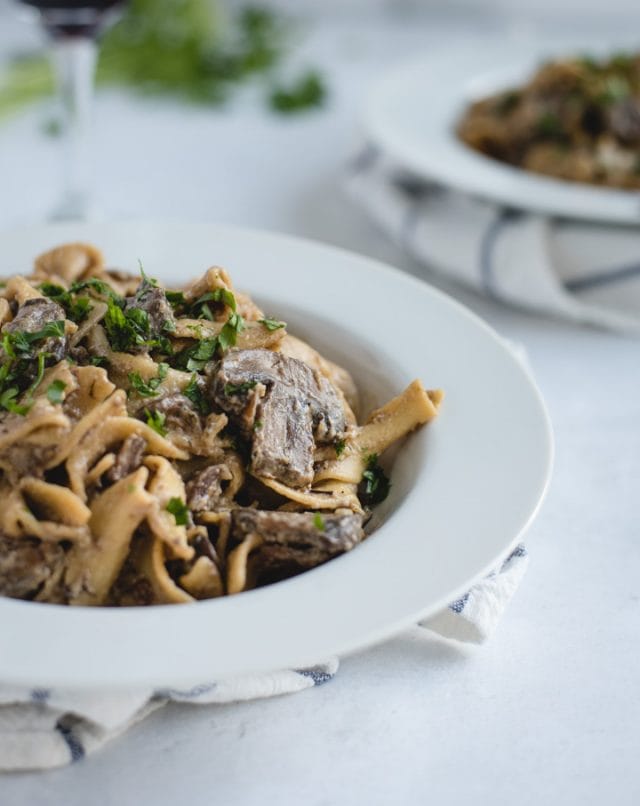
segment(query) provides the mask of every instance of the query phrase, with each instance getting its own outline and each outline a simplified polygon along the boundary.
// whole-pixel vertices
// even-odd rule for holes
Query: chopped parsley
[[[165,363],[158,363],[158,375],[146,382],[138,372],[129,373],[128,378],[132,388],[130,391],[135,391],[138,396],[146,398],[157,396],[159,387],[166,377],[169,369],[169,365]]]
[[[93,307],[90,298],[86,296],[77,297],[70,291],[65,290],[63,287],[52,283],[44,283],[39,286],[41,292],[46,296],[58,304],[64,307],[67,317],[74,322],[78,323],[84,320]]]
[[[114,292],[112,288],[107,283],[96,278],[89,278],[88,280],[76,282],[70,286],[69,291],[71,294],[75,294],[86,289],[93,290],[97,295],[117,300],[123,300],[120,296]]]
[[[257,385],[257,381],[249,381],[239,384],[233,384],[229,383],[225,384],[224,389],[224,394],[229,396],[234,395],[242,394],[252,389]]]
[[[22,405],[17,404],[16,399],[19,393],[18,387],[9,387],[0,394],[0,407],[12,413],[25,416],[31,408],[30,404]]]
[[[320,531],[325,531],[325,523],[324,519],[320,513],[315,513],[313,519],[313,523],[316,528]]]
[[[366,466],[362,478],[363,490],[361,494],[361,498],[364,503],[369,506],[373,506],[382,502],[387,498],[391,485],[388,478],[378,463],[378,458],[377,454],[371,454],[365,458]]]
[[[244,328],[244,321],[240,314],[235,312],[230,315],[217,338],[220,348],[224,351],[237,344],[237,336]]]
[[[183,350],[174,357],[174,365],[178,368],[193,372],[200,371],[215,357],[218,352],[222,353],[231,347],[236,345],[238,335],[244,328],[244,319],[234,310],[230,315],[219,334],[213,337],[202,339],[196,344]],[[226,291],[226,289],[217,289],[216,291]]]
[[[194,372],[189,383],[182,393],[193,403],[198,412],[204,415],[209,414],[211,410],[211,404],[202,390],[198,381],[198,375]]]
[[[156,279],[150,277],[146,274],[141,260],[138,260],[139,268],[142,280],[141,286],[158,287],[158,283]]]
[[[189,520],[189,509],[183,500],[177,497],[172,497],[169,501],[165,509],[174,516],[176,525],[181,526],[187,525]]]
[[[346,446],[345,440],[339,439],[334,444],[334,449],[337,457],[340,457],[344,450]]]
[[[259,320],[258,320],[260,324],[264,325],[267,329],[272,332],[279,329],[286,327],[286,323],[281,321],[269,318],[264,318]]]
[[[48,387],[46,393],[48,400],[55,405],[61,404],[64,400],[64,390],[66,389],[66,385],[64,381],[57,379],[52,382]]]
[[[168,301],[173,308],[179,307],[185,304],[186,300],[183,292],[179,291],[165,290],[165,295]]]
[[[213,337],[200,340],[197,344],[183,350],[175,356],[175,366],[180,369],[187,370],[193,372],[202,370],[210,360],[212,360],[216,353],[218,348],[218,342],[217,337]]]
[[[65,332],[65,320],[48,322],[42,329],[32,333],[24,331],[6,332],[2,335],[1,343],[3,361],[0,367],[0,407],[12,413],[24,415],[29,411],[33,403],[32,396],[42,380],[47,359],[51,357],[50,353],[42,349],[44,345],[40,343],[48,339],[63,339]],[[21,404],[17,403],[18,398],[26,392],[25,401]]]
[[[134,352],[142,348],[157,349],[169,356],[172,352],[172,347],[166,336],[155,337],[151,333],[149,317],[145,309],[133,306],[125,307],[125,302],[122,298],[118,299],[109,298],[107,302],[108,308],[103,321],[109,342],[113,350],[119,352]]]
[[[215,320],[214,314],[210,307],[210,303],[221,304],[227,307],[234,313],[236,312],[236,302],[234,294],[229,290],[225,288],[218,288],[202,295],[188,306],[187,315],[196,318],[203,318],[211,321]]]
[[[167,430],[165,426],[166,420],[166,416],[164,413],[156,411],[150,411],[147,407],[145,410],[146,418],[146,422],[148,426],[162,437],[166,436]]]
[[[262,429],[263,425],[263,421],[259,419],[254,422],[253,429],[254,431],[258,431]]]

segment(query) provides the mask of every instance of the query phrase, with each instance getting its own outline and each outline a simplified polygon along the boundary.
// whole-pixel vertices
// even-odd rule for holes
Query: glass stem
[[[62,115],[62,130],[64,154],[62,184],[63,194],[53,213],[53,218],[59,220],[84,220],[90,216],[91,186],[92,182],[91,169],[91,120],[97,50],[96,42],[92,38],[81,36],[55,38],[53,44],[54,65],[57,75]]]

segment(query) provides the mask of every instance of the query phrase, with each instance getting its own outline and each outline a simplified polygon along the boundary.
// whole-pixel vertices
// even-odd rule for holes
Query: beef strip
[[[66,317],[64,309],[53,301],[43,298],[32,298],[24,302],[19,308],[13,320],[3,328],[3,332],[16,333],[16,332],[35,333],[43,329],[47,324],[57,321],[64,321]],[[67,351],[68,341],[66,336],[60,337],[48,337],[38,344],[38,352],[49,353],[56,363],[65,357]]]
[[[223,493],[222,482],[232,480],[232,473],[226,465],[221,464],[208,467],[196,474],[188,483],[186,488],[187,496],[187,505],[191,511],[196,512],[215,509],[219,504]]]
[[[25,538],[15,539],[0,535],[0,595],[22,599],[33,599],[64,560],[64,551],[59,544],[43,542],[36,539]]]
[[[320,443],[333,442],[345,431],[346,425],[343,408],[337,393],[326,378],[302,361],[265,349],[231,350],[217,366],[211,381],[211,392],[216,402],[252,439],[252,471],[257,475],[278,480],[295,487],[307,487],[313,479],[313,459],[314,439]],[[247,411],[254,413],[252,417],[246,418]]]
[[[135,434],[131,434],[123,443],[117,455],[115,463],[105,476],[109,482],[114,483],[120,480],[130,474],[140,466],[147,446],[146,441],[141,437]]]
[[[232,512],[232,534],[235,540],[241,540],[251,533],[259,534],[263,542],[252,554],[252,562],[257,584],[264,584],[292,576],[319,565],[353,548],[363,539],[362,515],[346,512],[341,514],[333,513],[321,514],[239,509]]]
[[[145,407],[155,412],[159,412],[165,415],[165,425],[168,430],[179,431],[194,439],[199,438],[202,428],[200,417],[194,405],[188,398],[181,394],[171,394],[154,400]]]
[[[166,297],[164,290],[149,283],[143,282],[133,297],[127,298],[126,308],[137,308],[145,311],[149,321],[149,334],[150,338],[156,338],[168,332],[175,330],[175,321],[172,308]]]

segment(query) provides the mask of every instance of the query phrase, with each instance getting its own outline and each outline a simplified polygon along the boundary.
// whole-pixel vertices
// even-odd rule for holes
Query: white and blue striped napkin
[[[417,178],[392,161],[375,146],[364,146],[348,166],[346,185],[349,194],[396,243],[424,264],[501,302],[566,318],[577,322],[640,335],[640,228],[545,217],[499,206]]]
[[[330,681],[338,670],[338,659],[332,659],[315,667],[242,677],[231,680],[207,681],[188,690],[172,688],[127,693],[81,692],[47,688],[33,689],[0,686],[0,771],[47,769],[78,761],[95,751],[168,702],[209,705],[269,697],[301,691]],[[519,545],[496,570],[443,611],[424,621],[422,625],[444,637],[470,643],[482,643],[491,635],[525,572],[529,560],[524,546]]]

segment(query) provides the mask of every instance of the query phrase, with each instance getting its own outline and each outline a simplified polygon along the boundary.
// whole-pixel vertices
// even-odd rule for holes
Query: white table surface
[[[492,642],[480,648],[462,647],[415,628],[382,645],[343,660],[338,676],[329,685],[275,700],[214,707],[168,706],[83,763],[50,773],[4,775],[0,780],[0,802],[8,806],[176,804],[386,804],[465,803],[522,804],[635,804],[640,802],[639,581],[640,386],[638,341],[525,315],[455,288],[448,289],[506,336],[525,345],[550,409],[558,442],[555,475],[547,501],[527,537],[531,566]],[[251,93],[225,112],[138,101],[116,94],[101,97],[97,110],[97,193],[107,213],[195,217],[282,230],[335,243],[379,258],[447,287],[393,248],[345,198],[340,188],[341,168],[355,140],[357,111],[367,85],[388,65],[411,53],[441,47],[476,28],[477,35],[490,36],[491,26],[442,21],[423,24],[336,21],[318,26],[301,47],[299,61],[320,63],[328,73],[333,93],[327,110],[288,121],[263,113]],[[56,143],[39,134],[42,107],[0,127],[0,223],[3,228],[37,221],[52,203],[56,172]],[[27,33],[14,26],[10,36],[26,41]]]

